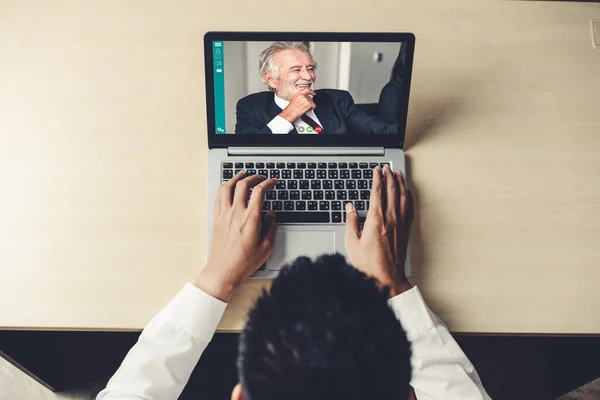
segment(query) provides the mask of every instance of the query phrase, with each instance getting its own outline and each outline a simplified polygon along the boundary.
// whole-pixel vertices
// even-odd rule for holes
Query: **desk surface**
[[[211,29],[415,31],[417,42],[407,139],[408,168],[419,208],[412,241],[414,279],[430,304],[455,332],[494,332],[599,334],[600,330],[600,250],[600,51],[592,49],[589,20],[600,17],[599,5],[537,2],[421,1],[383,0],[364,9],[362,0],[350,0],[340,9],[336,0],[324,0],[308,23],[291,18],[270,2],[111,1],[96,4],[67,0],[58,3],[8,0],[0,8],[0,324],[3,328],[140,330],[186,281],[194,278],[205,259],[205,174],[206,152],[202,34]],[[231,303],[219,327],[223,332],[241,329],[247,309],[265,281],[246,283]]]

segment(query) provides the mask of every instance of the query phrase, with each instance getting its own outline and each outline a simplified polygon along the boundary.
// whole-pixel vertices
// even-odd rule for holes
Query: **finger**
[[[396,171],[396,176],[400,191],[400,199],[399,204],[400,210],[400,214],[403,224],[406,220],[407,210],[407,192],[403,176],[401,171]]]
[[[251,208],[257,210],[259,213],[262,209],[266,193],[275,186],[277,182],[277,178],[270,178],[272,179],[267,179],[255,186],[252,191],[248,205],[249,210]]]
[[[235,193],[233,201],[233,205],[234,204],[245,208],[248,202],[250,188],[267,179],[266,177],[259,175],[254,175],[241,180],[235,185]]]
[[[415,210],[414,198],[411,191],[408,191],[408,202],[406,218],[405,225],[404,225],[407,233],[410,233],[414,219],[416,213]]]
[[[385,178],[386,190],[386,215],[394,219],[398,216],[399,197],[399,190],[398,181],[396,177],[387,164],[383,169]]]
[[[381,216],[383,212],[383,204],[382,206],[383,198],[383,185],[380,166],[375,166],[373,173],[373,183],[370,195],[370,206],[367,215],[367,219],[365,223],[366,224],[376,216]]]
[[[360,238],[359,219],[358,214],[352,202],[346,204],[346,225],[345,244],[347,248],[349,244],[350,245]]]
[[[275,242],[276,233],[278,228],[278,224],[273,210],[270,210],[265,216],[263,224],[264,238],[261,245],[263,251],[266,252],[265,260],[270,256],[273,250]]]
[[[221,211],[223,211],[227,208],[231,208],[232,202],[234,189],[237,183],[245,177],[246,171],[242,170],[232,177],[233,178],[221,185],[220,191],[221,191],[220,199],[221,205]]]

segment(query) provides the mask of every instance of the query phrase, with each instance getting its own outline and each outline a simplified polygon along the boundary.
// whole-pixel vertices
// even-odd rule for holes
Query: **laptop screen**
[[[406,42],[392,42],[288,41],[242,41],[212,40],[212,49],[214,89],[214,126],[216,135],[255,135],[264,134],[287,135],[359,135],[374,134],[393,135],[403,131],[406,121],[407,99],[403,90],[406,77]]]

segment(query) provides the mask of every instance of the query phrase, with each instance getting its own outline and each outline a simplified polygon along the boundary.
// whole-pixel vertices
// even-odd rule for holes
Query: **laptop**
[[[412,33],[231,32],[207,32],[204,38],[207,122],[208,128],[208,196],[207,217],[209,246],[213,222],[213,199],[219,186],[244,168],[249,175],[256,174],[279,178],[276,188],[268,192],[263,207],[263,213],[274,209],[279,226],[272,256],[251,278],[273,278],[288,263],[300,256],[316,257],[326,253],[339,253],[345,256],[345,202],[353,201],[362,222],[367,215],[374,166],[388,164],[406,174],[403,148],[404,144],[415,40]],[[410,256],[407,256],[406,273],[410,277]]]

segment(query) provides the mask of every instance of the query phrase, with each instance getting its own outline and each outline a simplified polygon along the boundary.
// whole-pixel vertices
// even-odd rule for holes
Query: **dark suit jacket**
[[[313,100],[317,106],[314,111],[322,125],[324,134],[373,134],[377,133],[392,134],[398,133],[398,126],[386,123],[374,116],[370,116],[356,106],[351,96],[347,91],[330,89],[316,90],[316,95]],[[275,103],[273,92],[266,91],[249,95],[238,101],[236,109],[237,122],[236,123],[235,134],[273,134],[267,125],[274,117],[281,113],[282,109]],[[294,128],[289,134],[298,134]]]

